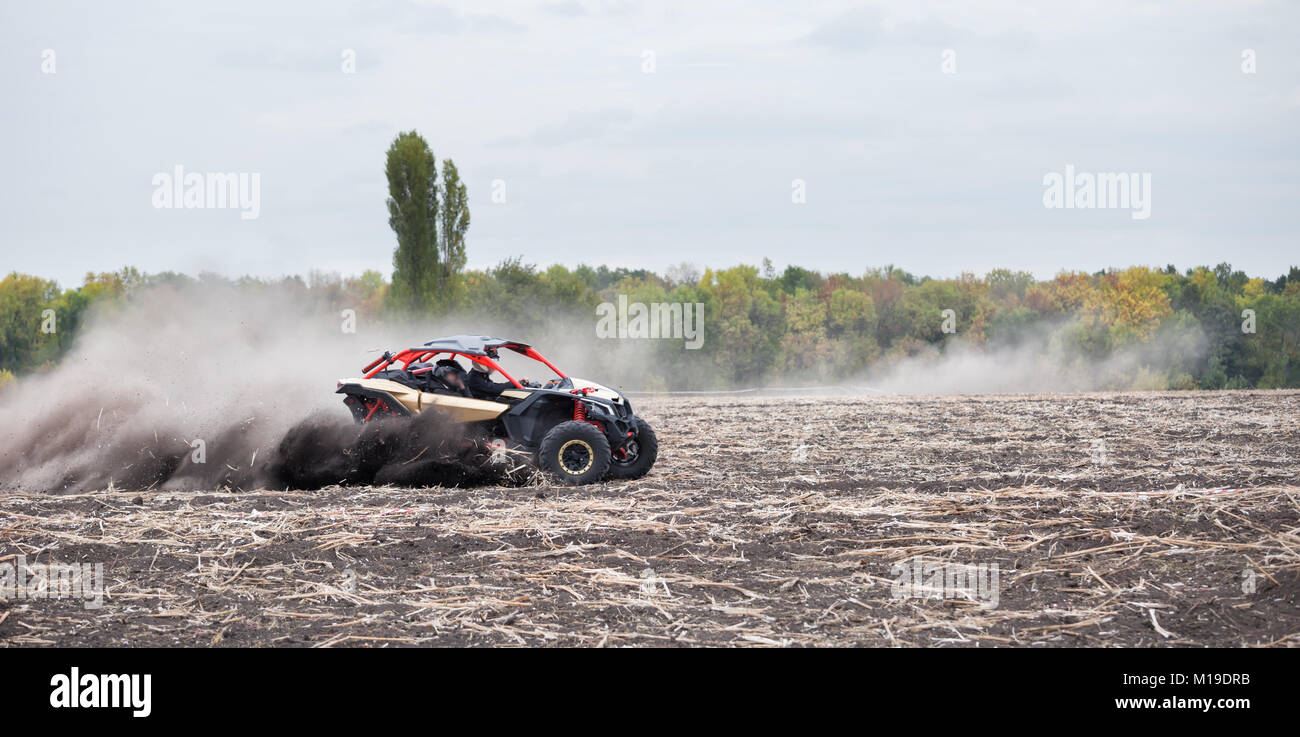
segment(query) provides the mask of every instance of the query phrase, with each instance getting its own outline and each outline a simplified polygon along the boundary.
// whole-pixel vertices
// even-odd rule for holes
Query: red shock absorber
[[[574,403],[573,418],[574,421],[585,422],[594,426],[604,432],[604,427],[602,423],[594,420],[589,420],[587,417],[586,408],[580,397],[575,397]],[[574,390],[570,393],[577,395],[585,396],[591,389],[582,389],[578,390]]]
[[[597,421],[588,419],[585,406],[583,402],[575,399],[573,417],[574,421],[583,422],[593,425],[603,433],[604,429],[603,424]]]

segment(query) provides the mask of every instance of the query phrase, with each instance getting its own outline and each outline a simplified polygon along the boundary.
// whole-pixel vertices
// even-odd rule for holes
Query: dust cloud
[[[65,493],[102,489],[318,488],[330,484],[466,484],[498,479],[499,473],[444,415],[426,412],[413,421],[390,421],[357,426],[334,390],[340,378],[354,376],[383,350],[418,344],[441,333],[443,325],[358,325],[354,334],[343,331],[343,316],[274,289],[254,290],[203,283],[181,287],[162,285],[142,290],[124,304],[105,307],[94,313],[70,353],[54,368],[26,377],[0,397],[0,487]]]
[[[1201,329],[1180,327],[1158,333],[1150,342],[1112,349],[1104,355],[1095,355],[1086,350],[1081,325],[1074,319],[1050,325],[1020,330],[1011,341],[975,346],[957,337],[941,351],[931,345],[911,356],[883,363],[855,381],[876,389],[898,394],[943,394],[1032,393],[1171,389],[1169,377],[1176,377],[1206,356],[1209,342]]]

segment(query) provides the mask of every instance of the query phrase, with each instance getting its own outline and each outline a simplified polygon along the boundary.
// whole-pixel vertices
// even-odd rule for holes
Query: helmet
[[[487,366],[481,363],[475,361],[471,363],[471,370],[485,374],[491,374],[491,369]]]
[[[441,365],[436,368],[433,373],[434,378],[438,381],[445,387],[454,391],[459,391],[464,389],[464,370],[457,365],[455,366]]]

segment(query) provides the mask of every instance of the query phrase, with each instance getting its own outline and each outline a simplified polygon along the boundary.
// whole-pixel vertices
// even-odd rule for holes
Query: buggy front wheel
[[[612,459],[609,443],[604,434],[592,424],[576,421],[567,421],[555,426],[543,438],[538,451],[538,463],[542,470],[564,485],[580,485],[593,483],[602,479],[609,470]]]

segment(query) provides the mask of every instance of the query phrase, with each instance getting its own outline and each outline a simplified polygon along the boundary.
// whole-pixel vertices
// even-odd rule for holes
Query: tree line
[[[802,383],[836,381],[909,358],[938,357],[956,343],[980,352],[1031,343],[1074,360],[1098,362],[1131,348],[1158,347],[1160,360],[1114,378],[1112,389],[1223,389],[1300,387],[1300,267],[1272,280],[1249,276],[1227,264],[1189,269],[1134,267],[1091,273],[1066,271],[1047,281],[1006,269],[945,279],[919,278],[888,265],[858,274],[824,273],[791,265],[778,272],[768,263],[713,269],[679,265],[661,274],[642,269],[554,265],[544,268],[512,258],[491,268],[459,272],[456,296],[428,309],[426,315],[458,316],[470,333],[484,325],[510,326],[518,339],[542,341],[537,336],[594,338],[597,305],[626,296],[629,302],[703,304],[704,343],[699,350],[687,351],[679,340],[650,341],[657,363],[677,370],[648,377],[649,384],[663,388],[711,388],[761,385],[797,375]],[[362,320],[407,314],[410,305],[392,296],[399,283],[371,270],[353,278],[314,272],[305,277],[228,279],[217,275],[145,274],[127,267],[119,272],[88,274],[80,287],[65,289],[41,277],[13,272],[0,282],[0,371],[10,377],[54,365],[73,343],[91,309],[121,309],[140,290],[159,283],[180,286],[219,283],[247,290],[277,290],[328,312],[352,308]],[[54,315],[57,331],[41,330],[49,315]]]

